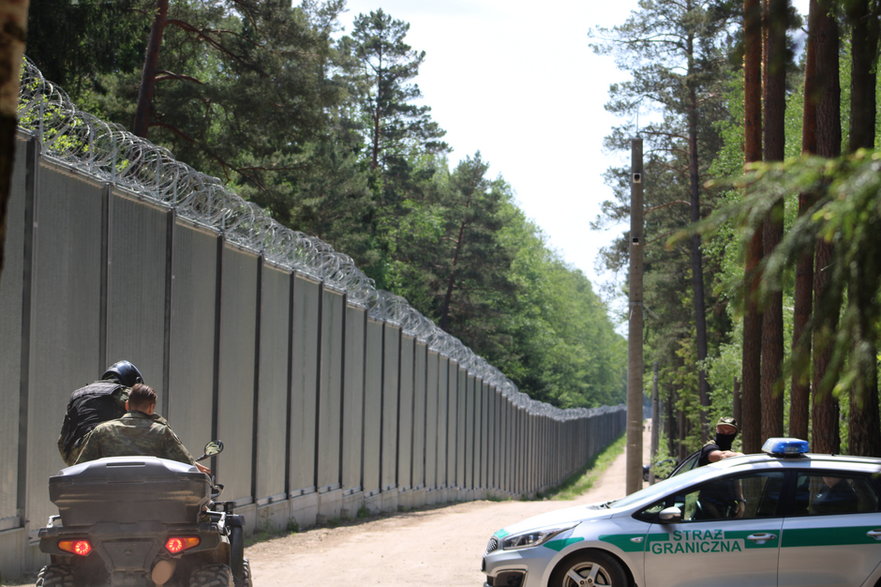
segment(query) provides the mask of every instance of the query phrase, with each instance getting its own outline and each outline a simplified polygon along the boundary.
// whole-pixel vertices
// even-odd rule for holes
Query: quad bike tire
[[[235,583],[235,587],[249,587],[251,582],[245,583],[245,565],[247,562],[244,556],[244,536],[241,516],[234,516],[229,520],[231,521],[229,538],[230,544],[230,566],[232,570]]]
[[[244,559],[242,565],[242,575],[241,582],[236,581],[236,587],[253,587],[252,580],[250,565],[248,559]]]
[[[212,564],[203,566],[193,571],[190,576],[189,587],[234,587],[233,573],[229,566],[221,564]]]
[[[76,587],[74,575],[70,567],[66,565],[56,564],[45,565],[39,572],[35,584],[36,587]]]

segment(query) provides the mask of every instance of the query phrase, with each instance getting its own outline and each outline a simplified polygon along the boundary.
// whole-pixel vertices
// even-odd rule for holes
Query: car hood
[[[583,505],[556,510],[535,516],[526,519],[504,527],[494,534],[498,537],[503,537],[535,529],[559,525],[573,525],[589,520],[607,518],[611,512],[606,505],[607,501]]]

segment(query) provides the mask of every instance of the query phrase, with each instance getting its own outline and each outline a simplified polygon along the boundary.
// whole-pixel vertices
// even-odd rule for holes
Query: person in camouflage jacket
[[[207,468],[195,462],[194,458],[170,427],[165,419],[155,413],[156,399],[156,392],[146,384],[138,383],[131,388],[126,405],[127,412],[120,418],[99,424],[85,438],[77,463],[112,456],[155,456],[194,465],[204,472],[209,472]]]

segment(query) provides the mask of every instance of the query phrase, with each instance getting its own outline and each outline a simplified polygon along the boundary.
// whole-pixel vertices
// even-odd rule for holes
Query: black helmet
[[[131,387],[138,383],[143,383],[143,378],[140,372],[134,364],[126,360],[122,360],[110,365],[100,379],[105,380],[115,380],[119,383],[127,387]]]

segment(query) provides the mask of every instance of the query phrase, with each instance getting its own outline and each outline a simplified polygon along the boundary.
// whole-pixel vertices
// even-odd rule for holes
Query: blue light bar
[[[762,452],[777,456],[796,456],[809,452],[809,446],[808,441],[795,438],[790,438],[776,437],[767,439],[762,448]]]

